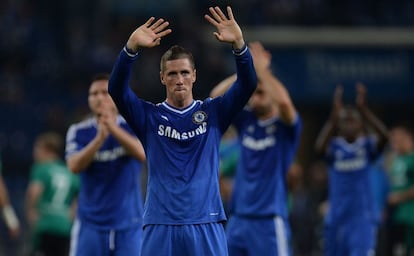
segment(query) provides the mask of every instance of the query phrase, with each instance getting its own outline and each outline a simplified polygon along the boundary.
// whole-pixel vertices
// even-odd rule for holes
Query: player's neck
[[[181,100],[179,100],[167,98],[166,100],[167,104],[175,108],[179,109],[183,109],[189,106],[193,103],[194,99],[193,98],[189,98]]]

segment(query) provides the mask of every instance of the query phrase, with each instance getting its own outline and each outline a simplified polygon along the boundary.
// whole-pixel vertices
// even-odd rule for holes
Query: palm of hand
[[[134,42],[142,47],[152,47],[158,44],[156,40],[158,37],[156,33],[151,29],[143,25],[136,30],[135,30],[131,36],[131,40],[136,41]]]
[[[237,40],[238,36],[241,37],[241,31],[238,27],[233,20],[225,20],[227,21],[223,21],[217,25],[218,34],[217,38],[221,41],[226,42],[233,42]]]
[[[160,44],[161,38],[167,35],[173,31],[171,29],[167,29],[169,22],[162,19],[155,20],[152,16],[147,22],[142,25],[135,30],[131,35],[127,43],[127,47],[132,50],[136,51],[140,47],[152,47],[156,46]]]

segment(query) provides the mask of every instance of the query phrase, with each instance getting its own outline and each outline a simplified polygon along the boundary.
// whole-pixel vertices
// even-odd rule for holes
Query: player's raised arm
[[[343,107],[342,98],[343,92],[343,88],[341,85],[337,85],[335,91],[333,98],[333,104],[330,117],[326,122],[323,127],[318,136],[315,145],[315,150],[317,154],[322,155],[326,153],[327,148],[329,140],[332,138],[336,129],[338,120],[339,113]]]
[[[249,48],[251,52],[256,72],[259,82],[263,84],[266,91],[271,97],[275,103],[278,107],[280,112],[280,117],[282,121],[288,124],[292,124],[295,120],[296,116],[296,110],[292,101],[286,88],[283,84],[277,77],[273,75],[270,68],[271,64],[271,59],[272,57],[270,52],[266,50],[260,42],[253,42],[249,44]]]
[[[227,15],[225,15],[219,7],[209,7],[210,15],[205,15],[204,18],[218,30],[213,33],[217,40],[221,42],[230,43],[232,46],[236,64],[236,71],[237,79],[231,87],[220,100],[220,106],[219,108],[224,126],[221,128],[226,128],[225,126],[229,119],[243,109],[256,88],[257,84],[257,77],[254,68],[252,57],[243,37],[242,31],[235,19],[231,8],[227,6]]]
[[[213,98],[220,96],[222,96],[232,85],[236,80],[238,75],[234,74],[226,78],[220,82],[212,89],[210,93],[210,97]]]
[[[115,103],[119,111],[128,122],[134,122],[133,126],[139,126],[138,123],[142,124],[144,117],[132,119],[131,107],[131,103],[134,102],[135,108],[139,107],[140,102],[135,98],[137,98],[135,94],[128,85],[129,80],[134,61],[137,59],[139,49],[144,48],[151,48],[160,44],[162,38],[172,32],[172,30],[168,28],[169,22],[162,19],[157,20],[153,17],[152,17],[132,32],[125,46],[120,53],[113,67],[109,80],[108,91]]]
[[[356,85],[356,104],[358,109],[366,124],[370,126],[374,130],[375,134],[378,138],[378,142],[377,146],[380,151],[384,148],[388,140],[388,131],[384,123],[376,117],[372,111],[368,107],[366,103],[366,97],[367,91],[365,85],[359,82]]]

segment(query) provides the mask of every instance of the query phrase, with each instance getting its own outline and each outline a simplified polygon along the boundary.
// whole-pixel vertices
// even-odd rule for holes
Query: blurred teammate
[[[287,186],[287,173],[292,162],[299,142],[301,127],[301,121],[285,87],[272,73],[270,68],[271,60],[271,55],[258,41],[249,45],[251,50],[258,79],[257,88],[249,101],[248,108],[241,113],[233,120],[233,124],[237,131],[241,145],[241,153],[234,183],[229,221],[227,225],[227,236],[230,255],[290,255],[289,247],[290,231],[288,223],[288,216],[287,201],[288,197]],[[225,80],[216,86],[211,93],[212,98],[223,95],[234,81],[235,75]]]
[[[361,84],[357,84],[356,108],[342,105],[342,87],[338,86],[335,91],[331,116],[324,126],[317,139],[316,149],[319,154],[325,154],[329,165],[329,205],[325,220],[325,254],[335,256],[371,255],[374,251],[375,241],[376,218],[370,178],[370,167],[374,160],[381,152],[387,140],[387,129],[373,114],[366,105],[366,88]],[[375,133],[368,136],[368,128]]]
[[[2,170],[2,163],[0,158],[0,207],[1,213],[9,232],[11,238],[13,239],[17,239],[20,233],[20,223],[15,213],[14,209],[10,204],[8,191],[2,176],[1,174]]]
[[[142,256],[153,255],[227,255],[227,246],[222,222],[226,219],[220,195],[218,181],[220,138],[229,126],[231,120],[245,105],[256,86],[256,76],[250,54],[243,38],[241,30],[234,18],[231,8],[227,7],[227,16],[218,8],[209,8],[210,14],[204,16],[217,30],[214,34],[218,40],[232,45],[239,78],[226,95],[219,99],[202,101],[193,99],[193,85],[196,80],[195,64],[191,53],[180,46],[173,46],[162,56],[160,66],[160,79],[166,90],[166,100],[158,105],[139,99],[128,86],[129,77],[133,63],[142,52],[142,48],[150,48],[159,45],[161,38],[170,33],[167,20],[151,18],[132,33],[125,47],[121,52],[113,69],[109,85],[110,93],[121,112],[143,143],[147,156],[149,174],[144,215],[144,234]]]
[[[391,190],[388,199],[389,204],[393,207],[390,218],[391,220],[391,228],[390,239],[391,247],[397,243],[393,242],[398,238],[402,237],[402,244],[404,245],[405,255],[413,255],[414,251],[414,133],[411,127],[405,124],[401,124],[393,127],[390,133],[391,150],[396,154],[392,161],[389,174],[390,178]]]
[[[95,77],[89,88],[88,102],[93,116],[70,127],[67,133],[66,150],[66,158],[68,166],[74,173],[79,173],[81,186],[79,195],[77,217],[72,232],[71,255],[113,255],[120,256],[139,255],[141,246],[142,234],[142,200],[140,180],[141,161],[145,161],[145,154],[141,144],[125,121],[118,113],[115,105],[108,93],[108,75],[103,74]]]
[[[36,138],[33,150],[34,163],[31,169],[31,174],[26,196],[26,213],[28,222],[31,228],[32,236],[32,255],[57,256],[64,256],[69,254],[70,233],[74,217],[76,203],[76,199],[79,188],[79,181],[78,177],[70,172],[66,165],[61,159],[64,142],[60,135],[53,132],[48,132],[40,135]]]

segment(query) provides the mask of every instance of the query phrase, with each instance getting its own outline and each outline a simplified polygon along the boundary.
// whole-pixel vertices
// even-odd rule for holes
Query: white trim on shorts
[[[109,235],[109,250],[115,250],[115,230],[110,230]]]
[[[277,248],[278,256],[287,256],[289,255],[288,250],[287,238],[285,224],[284,220],[279,216],[275,216],[273,220],[274,221],[277,245]]]
[[[70,247],[69,256],[75,256],[77,251],[79,235],[81,226],[81,223],[79,219],[75,219],[71,230],[71,234]]]

